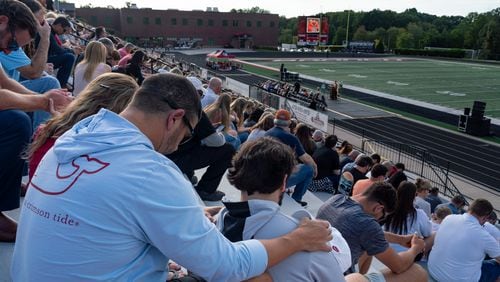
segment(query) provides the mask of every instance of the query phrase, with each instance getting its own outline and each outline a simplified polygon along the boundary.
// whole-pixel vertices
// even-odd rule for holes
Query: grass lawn
[[[256,63],[277,68],[283,63],[288,70],[324,79],[344,81],[343,83],[404,97],[461,110],[465,107],[472,107],[473,101],[478,100],[487,103],[485,115],[492,117],[500,118],[500,65],[490,65],[473,63],[444,61],[428,59],[405,59],[398,61],[391,59],[378,59],[374,60],[352,59],[348,61],[333,59],[329,61],[300,60],[290,61],[257,61]],[[277,78],[277,74],[261,69],[259,73],[267,76],[271,74]],[[245,66],[246,69],[252,72],[254,67]]]

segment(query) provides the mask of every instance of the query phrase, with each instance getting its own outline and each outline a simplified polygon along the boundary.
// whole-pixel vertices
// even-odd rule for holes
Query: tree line
[[[376,9],[368,12],[356,12],[352,11],[330,12],[315,16],[328,17],[329,23],[329,44],[336,45],[342,45],[348,35],[348,41],[371,41],[388,51],[396,49],[407,48],[422,49],[426,47],[455,48],[480,50],[480,58],[500,60],[500,7],[488,12],[482,13],[471,12],[466,16],[437,16],[419,12],[414,8],[398,13],[393,11]],[[290,18],[280,17],[280,43],[295,43],[297,39],[297,27],[298,17]],[[349,31],[347,35],[347,26],[349,16]]]

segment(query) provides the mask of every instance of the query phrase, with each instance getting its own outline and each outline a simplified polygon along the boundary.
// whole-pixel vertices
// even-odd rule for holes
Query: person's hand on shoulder
[[[299,248],[303,251],[315,252],[316,251],[331,251],[331,246],[327,243],[332,240],[332,233],[330,228],[330,224],[326,221],[320,220],[312,220],[305,217],[301,222],[297,229],[289,234],[293,241],[299,244]]]

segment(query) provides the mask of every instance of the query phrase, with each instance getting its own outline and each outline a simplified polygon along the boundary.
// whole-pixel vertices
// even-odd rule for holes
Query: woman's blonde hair
[[[248,100],[247,102],[246,98],[240,97],[236,99],[231,103],[230,108],[232,112],[236,113],[238,120],[238,127],[241,127],[244,121],[244,110],[246,109]]]
[[[422,178],[417,178],[415,184],[417,188],[417,192],[421,192],[427,190],[431,191],[430,190],[432,187],[431,182],[427,180]]]
[[[135,80],[129,76],[117,73],[106,73],[99,76],[87,85],[87,86],[73,102],[59,115],[53,116],[43,127],[34,141],[29,147],[25,155],[27,159],[50,138],[57,138],[76,124],[76,123],[89,116],[97,113],[101,108],[105,108],[116,113],[121,112],[129,103],[134,93],[139,87]]]
[[[266,131],[274,127],[274,115],[271,113],[264,113],[260,118],[258,122],[251,128],[252,130],[257,129],[265,130]]]
[[[224,131],[228,132],[227,131],[231,129],[230,122],[231,124],[230,113],[231,96],[227,94],[221,93],[215,102],[207,106],[204,110],[210,120],[213,122],[220,118],[220,122],[224,127]]]
[[[85,80],[89,82],[92,81],[92,76],[98,65],[102,63],[106,63],[106,59],[107,53],[106,47],[101,43],[97,41],[92,41],[86,46],[85,50],[84,59],[78,64],[86,67],[85,71],[83,76]]]

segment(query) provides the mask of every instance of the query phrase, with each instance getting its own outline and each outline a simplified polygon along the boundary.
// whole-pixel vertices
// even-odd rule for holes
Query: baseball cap
[[[282,109],[281,109],[277,111],[275,115],[275,119],[285,121],[289,121],[291,119],[291,115],[289,111]]]
[[[318,130],[315,130],[312,136],[312,137],[316,142],[316,140],[320,140],[324,139],[324,135],[322,131]]]

